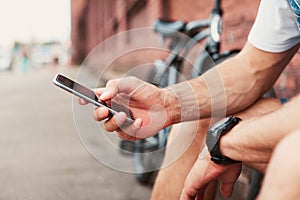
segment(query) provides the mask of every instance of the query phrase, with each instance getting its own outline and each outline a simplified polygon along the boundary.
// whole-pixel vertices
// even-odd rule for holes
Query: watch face
[[[230,120],[230,117],[227,117],[220,120],[215,123],[209,128],[207,138],[206,136],[206,141],[209,151],[211,151],[214,147],[218,141],[221,134],[221,130],[220,128],[226,124],[227,124],[228,120]]]
[[[215,123],[213,126],[209,128],[206,137],[206,143],[209,151],[211,155],[211,160],[216,163],[221,164],[230,164],[238,162],[236,161],[235,161],[223,155],[222,154],[219,149],[219,143],[220,137],[225,134],[229,131],[237,124],[238,124],[241,119],[237,117],[231,116],[226,118],[225,118]]]
[[[225,117],[227,118],[224,118],[220,120],[214,124],[213,123],[213,127],[212,125],[210,129],[211,130],[213,134],[217,132],[214,130],[220,127],[220,126],[224,124],[228,121],[230,117]],[[216,136],[215,134],[214,136]]]

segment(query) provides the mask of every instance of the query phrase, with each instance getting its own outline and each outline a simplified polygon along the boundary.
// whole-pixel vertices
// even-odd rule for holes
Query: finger
[[[111,106],[111,100],[103,101],[100,99],[101,94],[107,89],[104,88],[98,88],[94,89],[94,92],[97,97],[99,102],[104,103],[108,106]]]
[[[124,112],[120,112],[116,114],[104,123],[104,127],[106,131],[111,132],[116,131],[119,127],[120,126],[124,123],[125,123],[126,119],[126,114]]]
[[[124,112],[120,112],[120,113],[115,114],[111,119],[107,120],[104,124],[106,130],[110,132],[115,131],[134,137],[132,139],[136,140],[141,139],[136,136],[139,129],[141,128],[142,124],[142,120],[139,118],[134,121],[134,122],[129,124],[127,120],[127,116]]]
[[[229,170],[226,171],[219,180],[220,184],[220,189],[221,193],[224,197],[228,198],[231,196],[233,189],[235,183],[239,176],[241,172],[241,164],[233,164],[235,165],[230,165],[228,166]]]
[[[200,187],[193,181],[191,181],[191,173],[194,175],[196,174],[190,172],[185,183],[182,193],[182,199],[184,200],[195,199],[197,195],[198,196],[204,196],[205,191],[206,187],[206,185]]]
[[[198,195],[200,197],[202,195],[201,199],[214,199],[215,196],[218,183],[218,182],[219,181],[216,180],[212,181],[208,184],[207,185],[205,191],[202,191],[202,193]]]
[[[81,98],[78,98],[78,103],[81,105],[85,105],[89,103],[85,100]]]
[[[203,200],[207,186],[206,184],[205,186],[204,186],[200,189],[199,189],[192,191],[188,191],[184,188],[182,191],[181,195],[180,200],[195,200],[193,199],[198,200]]]
[[[185,182],[183,192],[186,194],[183,194],[183,199],[187,199],[192,198],[198,196],[199,198],[203,196],[207,187],[208,183],[210,183],[212,179],[207,171],[209,168],[210,161],[209,156],[206,156],[202,159],[198,159],[189,173]]]
[[[105,90],[105,88],[98,88],[94,89],[95,94],[99,97]]]
[[[205,195],[206,189],[208,187],[205,186],[204,188],[198,191],[196,196],[195,200],[203,200]]]
[[[133,136],[131,136],[126,133],[122,131],[117,131],[119,138],[124,139],[122,140],[134,141],[138,140],[138,138]]]
[[[116,79],[112,80],[109,80],[106,85],[106,86],[107,87],[102,90],[97,91],[99,92],[99,98],[101,101],[105,101],[110,100],[118,93],[118,89],[119,81],[121,79]]]
[[[191,200],[195,198],[186,193],[186,192],[183,188],[180,198],[180,200]]]
[[[108,109],[104,107],[100,107],[96,109],[95,110],[93,116],[93,118],[97,121],[101,121],[109,117],[109,113],[110,114]]]
[[[137,119],[133,121],[135,122],[128,124],[130,123],[126,122],[121,126],[120,125],[119,129],[116,131],[124,133],[131,139],[129,140],[140,140],[144,138],[138,135],[138,131],[141,129],[142,125],[142,119],[138,118]]]
[[[233,190],[234,184],[235,183],[222,183],[221,181],[220,186],[220,191],[223,196],[223,197],[228,198],[230,198]]]
[[[103,90],[103,91],[99,98],[103,101],[106,101],[111,99],[119,93],[124,93],[128,94],[134,90],[138,87],[144,82],[134,77],[125,77],[127,78],[117,79],[111,80],[107,82],[105,90]]]

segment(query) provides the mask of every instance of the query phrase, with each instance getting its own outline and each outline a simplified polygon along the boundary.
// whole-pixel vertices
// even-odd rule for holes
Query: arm
[[[239,160],[248,165],[264,172],[275,147],[283,138],[294,130],[300,127],[299,121],[300,115],[299,111],[300,107],[300,95],[299,95],[279,109],[263,116],[242,121],[229,132],[220,138],[220,149],[223,155],[227,156],[235,160]],[[197,196],[200,200],[203,195],[208,184],[213,180],[218,180],[220,183],[221,193],[226,197],[230,197],[234,184],[240,173],[241,164],[223,165],[216,164],[211,161],[208,151],[204,149],[195,163],[187,178],[182,194],[182,199],[189,199],[192,197]]]
[[[177,107],[172,106],[168,109],[171,114],[172,119],[172,123],[177,123],[183,121],[209,117],[214,113],[218,115],[223,114],[232,114],[242,110],[250,106],[269,89],[270,89],[284,68],[298,49],[299,45],[292,48],[285,52],[279,53],[271,53],[260,50],[248,43],[247,43],[241,52],[236,56],[227,60],[198,78],[166,88],[174,93],[181,105]],[[199,113],[194,112],[198,108]],[[225,109],[227,113],[219,113],[224,111]],[[196,104],[198,107],[194,108]],[[174,105],[174,103],[169,104]]]
[[[294,130],[300,127],[299,121],[300,115],[299,111],[300,109],[300,95],[299,95],[286,104],[280,109],[267,115],[251,120],[242,122],[233,129],[227,134],[221,138],[220,145],[220,149],[223,154],[231,158],[236,160],[240,160],[245,162],[260,163],[268,163],[273,150],[280,140],[285,136],[290,133]]]
[[[266,91],[271,87],[289,61],[296,52],[299,46],[296,46],[282,53],[271,53],[260,50],[248,43],[237,56],[227,60],[198,78],[171,86],[164,89],[160,89],[134,78],[126,78],[109,81],[106,88],[99,90],[100,100],[105,101],[115,100],[121,102],[132,111],[135,123],[125,129],[118,128],[125,122],[126,116],[124,113],[119,113],[105,122],[105,128],[109,131],[117,130],[121,136],[128,134],[134,136],[128,139],[134,139],[148,137],[154,134],[159,130],[170,125],[184,121],[195,120],[212,116],[223,116],[237,112],[248,107],[252,104]],[[95,119],[99,121],[108,117],[108,111],[103,108],[98,108],[94,112]]]

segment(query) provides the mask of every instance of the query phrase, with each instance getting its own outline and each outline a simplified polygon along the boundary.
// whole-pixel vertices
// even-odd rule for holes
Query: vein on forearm
[[[176,123],[183,121],[195,120],[210,117],[221,117],[238,112],[250,106],[258,100],[274,83],[286,65],[297,50],[299,46],[296,46],[285,52],[281,53],[271,53],[262,51],[248,44],[247,44],[241,52],[241,53],[232,58],[228,59],[199,77],[183,83],[168,87],[176,96],[181,108],[176,110],[177,115]]]

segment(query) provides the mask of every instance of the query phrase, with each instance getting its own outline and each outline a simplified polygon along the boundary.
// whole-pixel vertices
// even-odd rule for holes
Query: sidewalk
[[[76,68],[62,69],[54,71],[51,69],[41,69],[38,71],[31,71],[27,74],[13,73],[0,73],[0,90],[1,94],[0,113],[0,191],[0,200],[45,200],[49,199],[66,200],[96,200],[94,199],[105,200],[109,199],[116,200],[145,200],[150,198],[151,188],[142,186],[135,181],[134,175],[117,171],[105,166],[93,158],[85,149],[81,143],[75,129],[71,104],[71,95],[58,90],[52,83],[52,79],[59,70],[73,78],[76,73]]]

